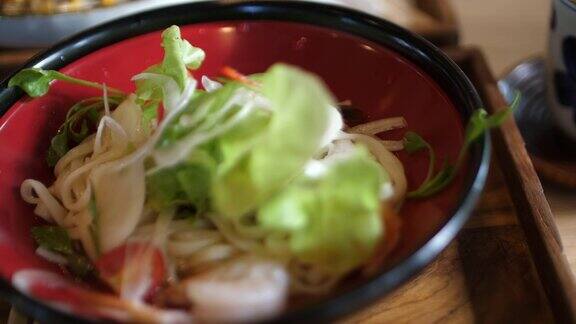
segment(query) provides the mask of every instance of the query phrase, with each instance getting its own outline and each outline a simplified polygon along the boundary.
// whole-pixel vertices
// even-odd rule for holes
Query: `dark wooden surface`
[[[566,160],[552,160],[531,154],[530,156],[539,175],[544,179],[552,183],[557,184],[568,189],[576,189],[576,161],[574,161],[572,156]]]
[[[438,46],[444,46],[457,45],[459,41],[459,28],[456,16],[448,0],[416,0],[415,2],[417,7],[431,16],[435,19],[437,23],[425,30],[417,30],[417,32],[430,41]]]
[[[39,49],[10,49],[0,48],[0,80],[2,80],[8,75],[14,71],[41,50]]]

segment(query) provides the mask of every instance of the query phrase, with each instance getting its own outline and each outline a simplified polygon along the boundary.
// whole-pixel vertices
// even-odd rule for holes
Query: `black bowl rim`
[[[59,69],[89,53],[122,40],[168,27],[173,24],[180,25],[218,21],[251,20],[286,21],[329,28],[363,38],[393,50],[423,70],[454,100],[460,100],[459,104],[454,102],[464,121],[468,119],[474,109],[482,107],[482,103],[473,85],[460,68],[440,50],[424,39],[392,23],[358,11],[337,6],[304,2],[265,1],[231,3],[221,2],[198,2],[160,8],[118,19],[85,31],[63,41],[28,61],[23,67],[35,67],[47,69]],[[273,321],[281,322],[308,322],[319,319],[331,319],[347,314],[368,304],[402,284],[438,256],[455,237],[469,217],[481,193],[487,177],[491,152],[490,136],[487,131],[483,137],[470,147],[470,170],[467,174],[466,183],[452,216],[423,244],[405,259],[358,285],[345,290],[328,300],[288,312]],[[16,291],[5,279],[0,279],[0,294],[18,308],[42,321],[51,322],[76,322],[80,319],[67,314]],[[24,95],[19,89],[7,88],[9,77],[0,84],[0,116],[4,115],[13,104]]]

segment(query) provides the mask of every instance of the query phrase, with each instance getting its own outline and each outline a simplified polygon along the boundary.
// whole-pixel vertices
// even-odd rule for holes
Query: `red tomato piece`
[[[115,292],[120,292],[124,280],[140,280],[137,278],[146,278],[143,276],[149,276],[150,282],[145,298],[148,299],[159,289],[163,282],[166,275],[166,268],[163,253],[156,247],[147,243],[130,243],[120,246],[104,254],[96,261],[95,265],[101,279],[113,288]]]
[[[158,105],[157,110],[157,121],[158,125],[163,121],[164,117],[165,110],[163,106],[162,105]]]

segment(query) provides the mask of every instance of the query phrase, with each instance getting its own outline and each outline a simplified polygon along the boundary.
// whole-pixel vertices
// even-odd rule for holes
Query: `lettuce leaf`
[[[261,227],[268,231],[287,234],[290,251],[302,262],[321,265],[337,273],[345,273],[357,267],[371,256],[384,231],[380,216],[380,203],[379,194],[382,184],[389,181],[386,173],[364,148],[357,148],[345,157],[341,157],[328,164],[326,172],[318,178],[312,178],[302,175],[285,189],[266,202],[258,211],[257,218]]]
[[[258,204],[283,187],[302,172],[304,166],[319,150],[329,126],[329,111],[332,100],[321,82],[315,77],[296,68],[280,64],[274,66],[265,73],[258,76],[259,87],[254,89],[238,82],[230,82],[211,92],[200,93],[191,102],[164,130],[153,152],[157,170],[148,178],[150,198],[156,208],[165,208],[173,204],[190,204],[199,208],[208,198],[198,192],[198,188],[209,188],[210,205],[213,210],[227,217],[237,217],[255,210]],[[202,154],[202,146],[213,146],[209,165],[190,165],[190,161],[198,158],[197,154]],[[241,115],[230,128],[225,127]],[[186,190],[185,183],[194,184]],[[193,176],[200,179],[197,185]],[[246,110],[247,105],[253,108]]]
[[[179,206],[191,206],[198,213],[205,211],[208,205],[208,196],[210,192],[212,178],[215,172],[217,162],[215,158],[215,154],[211,152],[206,147],[195,151],[193,155],[188,160],[173,167],[161,169],[147,176],[146,182],[147,190],[147,203],[155,210],[162,210],[172,208]]]
[[[188,76],[188,68],[193,69],[199,68],[205,58],[205,54],[202,49],[192,46],[188,41],[181,38],[180,29],[174,25],[164,30],[162,34],[162,44],[165,52],[164,59],[162,63],[162,69],[163,73],[174,78],[182,89],[184,88],[185,80]]]
[[[180,29],[176,26],[171,26],[162,32],[162,45],[164,49],[164,57],[161,64],[154,65],[145,70],[145,73],[156,74],[166,76],[175,81],[181,91],[185,89],[186,81],[189,77],[188,69],[195,69],[199,68],[205,58],[205,54],[203,50],[193,46],[187,41],[182,39],[180,33]],[[145,79],[136,81],[137,88],[136,93],[141,100],[153,100],[159,103],[163,100],[163,85],[156,80]]]
[[[240,105],[232,102],[238,90],[244,86],[233,81],[210,93],[198,93],[188,106],[165,127],[155,148],[154,155],[157,161],[170,161],[165,164],[156,164],[154,172],[147,179],[150,205],[156,209],[164,209],[174,205],[181,206],[189,205],[199,212],[207,208],[206,204],[211,191],[211,185],[217,171],[236,160],[241,153],[245,152],[254,138],[259,135],[269,119],[269,115],[254,109],[226,132],[207,140],[203,143],[198,140],[207,134],[219,131],[241,109]],[[229,113],[222,113],[226,108]],[[191,148],[185,145],[191,143]]]
[[[217,141],[222,161],[218,169],[221,174],[225,174],[239,162],[247,153],[250,150],[256,146],[268,127],[270,120],[270,114],[261,110],[256,110],[239,123],[229,131],[223,134]]]
[[[253,146],[240,157],[236,156],[236,163],[232,166],[219,170],[213,186],[213,206],[216,211],[227,217],[237,217],[252,211],[268,197],[286,185],[302,171],[304,165],[319,150],[324,135],[328,128],[329,109],[333,101],[323,83],[316,77],[299,69],[283,64],[276,64],[261,76],[261,91],[265,98],[269,101],[272,113],[268,126],[261,133],[257,139],[252,138]],[[229,140],[228,151],[234,151],[233,146]],[[237,145],[242,145],[239,140]]]

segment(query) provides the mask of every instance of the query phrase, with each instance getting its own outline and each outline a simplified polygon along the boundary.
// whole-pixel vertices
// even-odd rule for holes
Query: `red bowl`
[[[161,9],[122,19],[85,32],[56,46],[30,61],[26,66],[60,70],[65,73],[129,91],[135,89],[129,78],[161,60],[160,31],[173,23],[180,25],[183,37],[205,50],[208,57],[197,75],[215,76],[223,65],[229,65],[245,73],[261,72],[272,64],[280,61],[300,66],[320,76],[339,100],[350,100],[366,121],[393,116],[405,116],[409,129],[419,133],[431,143],[439,156],[454,161],[463,142],[463,126],[473,110],[481,106],[475,90],[459,68],[431,44],[388,22],[357,12],[337,7],[306,3],[257,2],[233,4],[199,3]],[[39,222],[28,205],[19,197],[19,186],[26,177],[51,182],[52,175],[44,160],[50,139],[55,133],[69,107],[78,100],[98,93],[92,90],[56,82],[47,96],[31,100],[15,89],[8,89],[6,80],[0,89],[0,150],[0,193],[3,203],[0,213],[0,279],[4,295],[19,308],[41,320],[71,320],[76,317],[98,316],[83,299],[83,286],[63,288],[57,285],[33,287],[24,293],[13,288],[12,275],[21,269],[38,268],[60,273],[58,269],[34,254],[35,247],[30,235],[30,227]],[[289,321],[316,318],[326,319],[342,315],[365,305],[395,288],[432,260],[454,237],[468,217],[485,181],[489,157],[489,138],[487,134],[483,139],[471,147],[467,168],[460,173],[452,185],[441,193],[429,199],[407,201],[401,211],[403,225],[401,243],[381,271],[372,277],[351,282],[324,300],[291,309],[278,320]],[[410,188],[415,188],[424,179],[428,162],[425,154],[408,155],[402,151],[398,155],[404,164]],[[403,132],[395,132],[386,138],[401,138]]]

